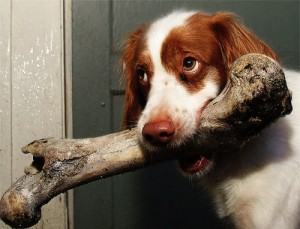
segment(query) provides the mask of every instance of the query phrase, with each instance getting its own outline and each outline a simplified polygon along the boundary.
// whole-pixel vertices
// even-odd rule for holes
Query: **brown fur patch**
[[[209,79],[214,81],[221,85],[221,88],[225,83],[227,77],[222,59],[222,55],[219,46],[218,41],[215,36],[209,25],[208,15],[196,14],[189,19],[185,25],[173,29],[163,43],[161,54],[162,63],[167,70],[177,77],[177,78],[191,93],[200,91],[205,85],[205,80],[209,78]],[[199,71],[192,73],[184,72],[183,67],[183,60],[187,57],[194,57],[199,63]]]

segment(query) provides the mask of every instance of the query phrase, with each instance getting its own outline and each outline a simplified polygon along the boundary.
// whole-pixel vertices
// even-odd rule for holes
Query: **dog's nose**
[[[173,122],[169,121],[159,121],[155,122],[150,122],[145,124],[142,131],[142,134],[145,139],[152,144],[156,145],[160,145],[169,143],[172,139],[173,136],[175,132],[175,128]]]

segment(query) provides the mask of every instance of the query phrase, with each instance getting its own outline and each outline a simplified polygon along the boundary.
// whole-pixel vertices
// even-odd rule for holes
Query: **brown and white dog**
[[[167,148],[175,148],[191,140],[201,119],[201,113],[205,106],[220,93],[228,79],[228,71],[235,60],[246,53],[261,53],[279,61],[275,52],[239,22],[236,16],[230,13],[224,12],[208,15],[197,12],[176,11],[130,34],[124,49],[123,62],[127,84],[124,120],[124,126],[137,125],[140,141],[149,152]],[[187,157],[179,160],[179,164],[183,171],[190,176],[199,178],[210,192],[216,205],[217,212],[220,217],[230,217],[236,228],[251,229],[264,229],[268,228],[289,229],[300,228],[300,151],[298,146],[300,142],[300,75],[296,72],[285,70],[289,89],[293,92],[293,104],[294,110],[292,114],[282,119],[263,132],[261,136],[248,144],[243,152],[223,155],[210,152],[197,157]]]

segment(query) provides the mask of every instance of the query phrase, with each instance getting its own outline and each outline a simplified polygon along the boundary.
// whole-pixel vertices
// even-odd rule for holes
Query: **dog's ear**
[[[233,62],[241,56],[250,53],[259,53],[264,54],[278,61],[280,60],[277,55],[271,48],[258,38],[247,28],[242,24],[237,16],[231,13],[222,12],[212,15],[212,23],[213,29],[216,34],[218,40],[225,65],[229,69]]]
[[[143,104],[141,100],[141,96],[139,94],[138,85],[136,77],[135,67],[136,67],[138,51],[139,51],[143,37],[145,32],[146,26],[144,26],[139,29],[135,31],[128,35],[127,39],[124,45],[122,60],[124,79],[125,77],[125,85],[126,89],[125,96],[125,104],[123,116],[123,120],[122,124],[123,128],[128,128],[134,126],[143,108]]]

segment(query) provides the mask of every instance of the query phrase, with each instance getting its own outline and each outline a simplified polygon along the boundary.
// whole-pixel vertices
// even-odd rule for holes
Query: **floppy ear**
[[[213,29],[217,36],[223,57],[224,62],[226,67],[229,69],[234,61],[243,55],[250,53],[259,53],[264,54],[274,59],[279,62],[279,59],[277,55],[271,48],[258,38],[247,28],[241,23],[237,16],[231,13],[224,12],[220,12],[212,16]]]
[[[127,128],[134,126],[143,108],[143,101],[141,101],[141,97],[139,93],[138,85],[137,83],[135,70],[137,59],[137,55],[141,45],[141,41],[143,37],[145,30],[145,26],[139,29],[128,35],[127,40],[125,44],[122,58],[123,68],[123,72],[125,80],[126,89],[125,96],[125,105],[124,109],[122,127]]]

